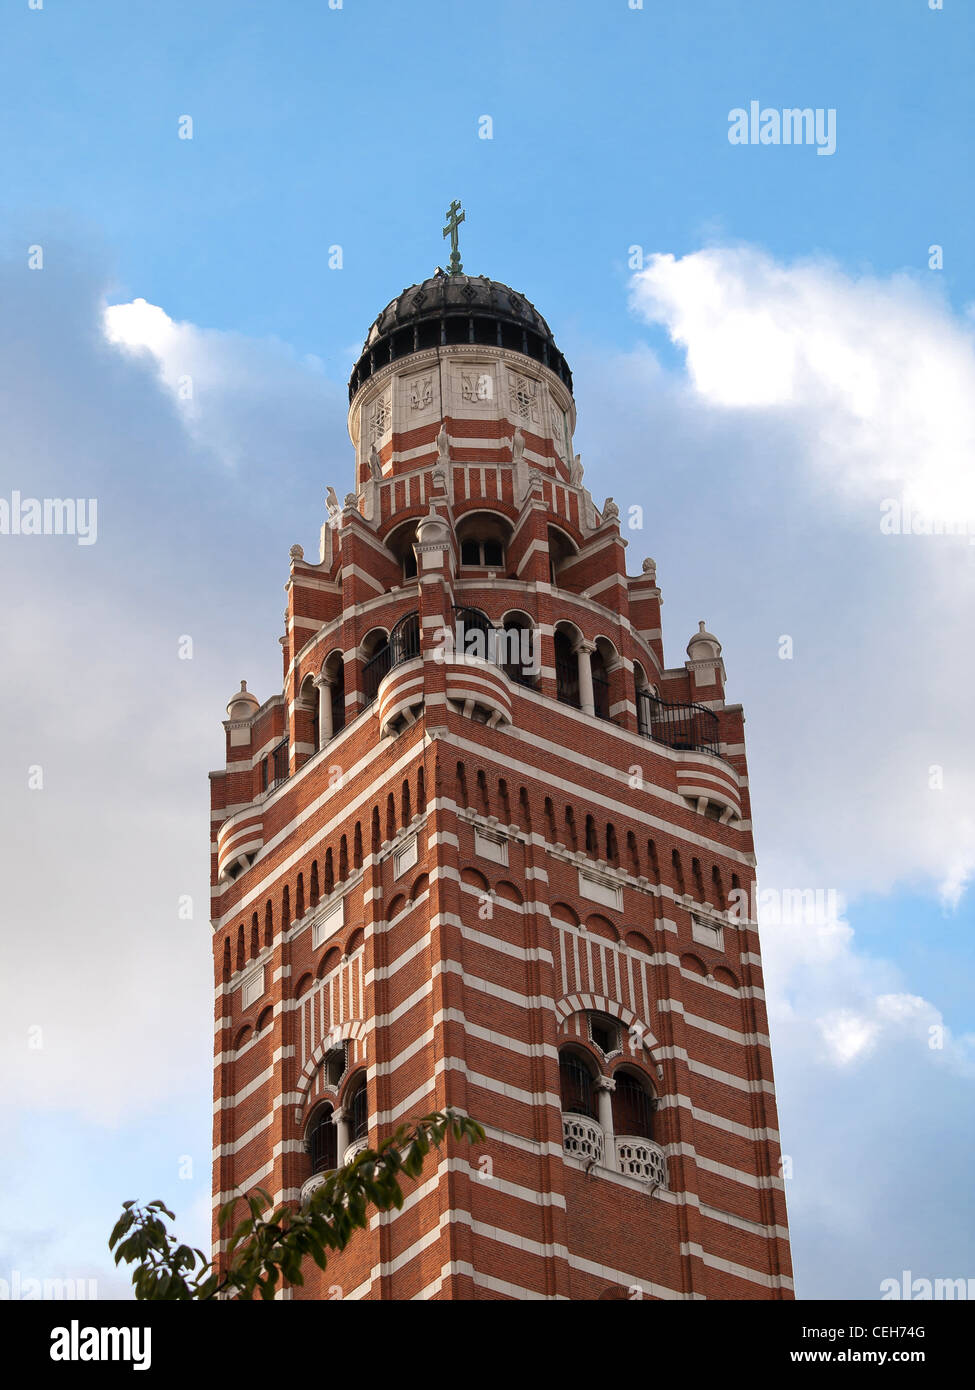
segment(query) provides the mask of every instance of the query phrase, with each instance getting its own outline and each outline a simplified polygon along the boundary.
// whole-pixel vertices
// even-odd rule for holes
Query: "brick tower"
[[[488,1141],[433,1153],[401,1212],[376,1218],[321,1275],[313,1266],[291,1297],[373,1299],[792,1298],[792,1280],[758,936],[747,909],[754,872],[741,706],[725,703],[721,645],[701,624],[678,667],[665,665],[654,562],[628,577],[616,505],[594,506],[572,447],[575,418],[571,374],[546,322],[520,293],[463,271],[452,268],[404,291],[376,318],[350,380],[349,428],[355,451],[355,486],[340,505],[331,488],[317,563],[292,546],[281,692],[261,703],[243,685],[227,706],[225,770],[212,773],[212,888],[216,1001],[214,1202],[255,1183],[297,1202],[331,1169],[405,1120],[452,1105],[483,1123]]]

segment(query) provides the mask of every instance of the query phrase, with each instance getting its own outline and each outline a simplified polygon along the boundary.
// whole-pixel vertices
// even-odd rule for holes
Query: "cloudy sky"
[[[165,1196],[195,1243],[208,1240],[211,1034],[206,770],[222,763],[224,704],[243,676],[263,700],[280,686],[279,646],[289,545],[316,549],[326,486],[351,484],[345,381],[367,327],[386,300],[445,261],[441,214],[453,196],[465,202],[464,267],[523,289],[549,320],[574,370],[583,461],[594,497],[643,507],[643,529],[627,531],[631,574],[647,554],[658,561],[669,663],[677,665],[699,617],[723,640],[731,696],[746,706],[775,1062],[798,1288],[801,1297],[875,1298],[883,1278],[971,1276],[975,813],[973,601],[975,597],[975,262],[971,234],[973,12],[960,1],[823,0],[814,13],[776,3],[509,3],[457,13],[449,3],[163,4],[80,3],[5,13],[0,164],[0,496],[97,498],[97,538],[0,535],[3,746],[0,753],[3,907],[0,1276],[96,1278],[102,1296],[124,1291],[104,1244],[121,1200]],[[729,143],[729,112],[749,105],[833,109],[837,148]],[[808,922],[783,922],[775,896],[786,890],[817,890],[825,910]]]

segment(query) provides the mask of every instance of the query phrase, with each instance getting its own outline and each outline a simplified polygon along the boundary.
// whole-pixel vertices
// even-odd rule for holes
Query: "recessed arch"
[[[585,918],[585,927],[587,931],[594,935],[615,943],[619,943],[620,935],[618,931],[609,920],[600,914],[594,913]]]
[[[572,906],[562,901],[558,901],[551,906],[550,913],[554,922],[576,928],[580,927],[580,918]]]
[[[625,941],[625,945],[631,949],[647,955],[654,955],[653,947],[648,939],[643,933],[636,931],[631,931],[626,934]]]
[[[332,946],[325,953],[319,963],[317,969],[317,976],[319,980],[323,978],[337,968],[341,961],[341,949],[337,946]]]
[[[686,953],[680,956],[680,967],[684,970],[699,976],[706,977],[709,972],[703,961],[698,957],[691,953]]]
[[[523,904],[524,898],[517,885],[508,880],[499,880],[494,887],[494,893],[497,898],[519,905]]]

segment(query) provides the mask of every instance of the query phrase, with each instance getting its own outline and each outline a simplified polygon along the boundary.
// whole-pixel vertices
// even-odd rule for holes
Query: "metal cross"
[[[458,226],[465,221],[465,214],[461,209],[460,201],[454,199],[446,212],[447,224],[443,229],[443,238],[450,237],[451,245],[451,252],[447,274],[453,275],[461,273],[463,269],[458,248]]]

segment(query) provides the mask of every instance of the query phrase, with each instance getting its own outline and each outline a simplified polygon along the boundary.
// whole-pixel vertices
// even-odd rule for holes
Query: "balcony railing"
[[[651,1181],[657,1185],[666,1188],[668,1184],[668,1174],[666,1157],[661,1147],[651,1140],[642,1137],[621,1135],[616,1137],[615,1142],[618,1169],[621,1173]]]
[[[329,1171],[323,1171],[312,1176],[305,1181],[300,1190],[300,1202],[302,1207],[306,1206],[314,1192],[321,1186],[330,1175]]]
[[[353,1141],[346,1149],[343,1158],[343,1165],[348,1165],[363,1151],[368,1147],[368,1137],[363,1137]]]
[[[396,666],[420,655],[420,637],[419,616],[416,611],[408,614],[395,625],[386,644],[363,666],[362,683],[366,705],[371,704],[376,698],[380,684],[387,674]]]
[[[578,1113],[564,1112],[562,1117],[563,1125],[563,1146],[565,1151],[575,1157],[598,1164],[602,1162],[604,1146],[603,1131],[597,1122],[586,1116]]]
[[[265,763],[265,773],[266,777],[265,790],[272,790],[288,779],[289,775],[289,749],[288,740],[286,739],[271,751]]]
[[[644,691],[637,694],[638,730],[642,736],[677,750],[706,752],[720,757],[719,721],[715,713],[704,706],[693,703],[669,703]]]
[[[557,700],[577,708],[581,705],[577,659],[573,657],[564,657],[556,655]]]

